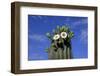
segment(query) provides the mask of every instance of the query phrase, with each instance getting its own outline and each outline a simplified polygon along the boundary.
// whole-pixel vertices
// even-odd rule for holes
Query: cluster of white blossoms
[[[58,40],[60,37],[64,39],[69,35],[65,32],[62,32],[59,36],[59,34],[54,35],[53,38],[54,40]]]

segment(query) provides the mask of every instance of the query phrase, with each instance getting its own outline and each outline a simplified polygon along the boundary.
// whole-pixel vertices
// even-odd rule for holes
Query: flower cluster
[[[74,34],[69,28],[69,26],[68,28],[65,24],[65,26],[60,26],[62,27],[57,26],[56,29],[53,29],[52,33],[48,33],[46,34],[48,38],[52,41],[54,41],[60,39],[60,41],[64,39],[66,40],[67,38],[67,41],[70,41],[71,39],[74,35]]]
[[[58,40],[60,37],[64,39],[67,38],[68,34],[65,32],[61,32],[60,36],[59,34],[57,34],[53,36],[53,40]]]

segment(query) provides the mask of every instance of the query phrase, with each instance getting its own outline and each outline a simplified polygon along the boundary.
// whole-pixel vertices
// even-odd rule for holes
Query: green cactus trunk
[[[71,56],[71,48],[69,47],[68,46],[67,51],[68,59],[69,59],[73,58]]]
[[[58,59],[63,59],[63,52],[62,48],[58,48],[57,53],[58,51],[57,55],[58,53],[57,57],[58,55]]]
[[[56,52],[53,48],[50,48],[48,53],[49,55],[49,59],[71,59],[71,51],[70,47],[64,46],[64,51],[62,48],[58,48]]]
[[[68,59],[67,47],[65,46],[64,45],[63,56],[64,54],[64,59]]]
[[[50,48],[48,51],[48,58],[51,59],[55,59],[55,53],[54,48]]]

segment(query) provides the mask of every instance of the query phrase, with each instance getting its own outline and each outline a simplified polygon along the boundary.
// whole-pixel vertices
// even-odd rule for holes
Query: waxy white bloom
[[[65,32],[62,32],[61,34],[61,38],[65,38],[64,39],[69,35]]]
[[[60,35],[58,34],[54,35],[53,38],[54,40],[58,40],[60,37]]]

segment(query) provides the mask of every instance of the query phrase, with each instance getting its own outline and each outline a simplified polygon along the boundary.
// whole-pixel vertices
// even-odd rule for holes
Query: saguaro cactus
[[[61,27],[57,26],[55,30],[53,30],[53,33],[47,33],[47,37],[50,39],[51,43],[50,47],[47,49],[48,55],[49,55],[49,59],[71,59],[72,58],[71,49],[71,39],[73,36],[74,35],[72,31],[70,31],[70,30],[67,26],[63,26]]]

